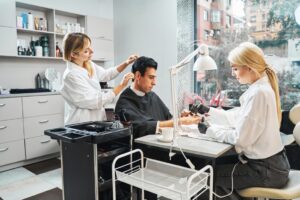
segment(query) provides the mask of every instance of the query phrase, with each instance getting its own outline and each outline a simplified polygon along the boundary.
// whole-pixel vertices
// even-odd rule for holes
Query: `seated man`
[[[165,127],[172,127],[173,125],[172,115],[170,114],[169,110],[156,93],[151,91],[156,84],[156,78],[157,62],[151,58],[145,57],[139,57],[135,62],[132,67],[132,73],[134,73],[134,81],[131,86],[124,90],[120,96],[116,105],[116,112],[120,117],[121,121],[126,121],[131,122],[133,126],[134,139],[148,134],[154,134],[158,132],[158,128]],[[179,119],[179,123],[187,125],[190,124],[198,124],[202,118],[198,116],[186,116]]]

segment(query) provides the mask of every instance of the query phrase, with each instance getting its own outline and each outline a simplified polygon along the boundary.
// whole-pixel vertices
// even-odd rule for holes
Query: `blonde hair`
[[[77,53],[83,49],[85,44],[88,42],[92,43],[91,42],[91,40],[86,34],[78,32],[73,32],[75,33],[70,33],[65,35],[63,42],[63,57],[65,61],[69,61],[74,63],[73,56],[72,58],[72,53]],[[87,70],[90,77],[94,74],[93,69],[92,69],[90,61],[88,61],[83,63],[83,67]]]
[[[279,89],[278,80],[277,75],[276,75],[274,70],[267,64],[264,58],[264,54],[262,50],[256,45],[252,43],[248,42],[244,42],[234,49],[229,53],[228,59],[231,64],[235,64],[239,66],[246,66],[253,70],[260,78],[264,71],[266,73],[268,77],[272,88],[275,94],[277,111],[279,125],[281,122],[281,107]]]

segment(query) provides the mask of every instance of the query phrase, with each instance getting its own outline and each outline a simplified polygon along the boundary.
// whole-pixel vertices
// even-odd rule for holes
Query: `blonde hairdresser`
[[[65,100],[65,124],[84,122],[89,121],[99,121],[106,120],[106,116],[104,106],[112,102],[115,98],[128,84],[129,80],[133,78],[133,74],[129,73],[125,74],[121,83],[111,90],[105,93],[102,92],[99,82],[106,82],[115,78],[128,66],[137,59],[138,56],[134,55],[129,56],[127,60],[115,67],[105,69],[92,61],[93,51],[91,45],[92,41],[85,33],[70,33],[65,36],[63,44],[64,54],[64,59],[66,62],[67,66],[63,76],[63,85],[61,91],[61,93]]]

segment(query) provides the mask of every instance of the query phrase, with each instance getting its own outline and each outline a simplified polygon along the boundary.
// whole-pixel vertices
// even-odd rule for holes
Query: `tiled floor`
[[[56,159],[51,159],[49,160],[18,168],[3,172],[0,172],[0,200],[62,200],[62,184],[61,177],[60,160]]]
[[[60,161],[56,158],[18,168],[3,172],[0,172],[0,200],[62,200],[62,187]],[[299,198],[294,200],[300,200]]]

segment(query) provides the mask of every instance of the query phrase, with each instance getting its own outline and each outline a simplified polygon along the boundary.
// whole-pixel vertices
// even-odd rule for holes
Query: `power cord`
[[[231,174],[231,190],[228,194],[224,195],[220,195],[213,191],[212,193],[214,193],[212,194],[219,198],[224,198],[229,196],[233,193],[234,187],[234,181],[233,176],[235,169],[240,162],[238,161],[234,166],[232,171]]]
[[[181,147],[178,145],[178,147],[185,160],[185,161],[191,169],[195,169],[195,165],[191,162],[191,160],[186,157]],[[174,154],[177,154],[172,151],[174,143],[176,139],[176,138],[172,140],[172,143],[170,147],[169,156],[169,160],[173,159],[172,158],[172,156],[176,155]],[[175,135],[174,136],[175,138]]]

